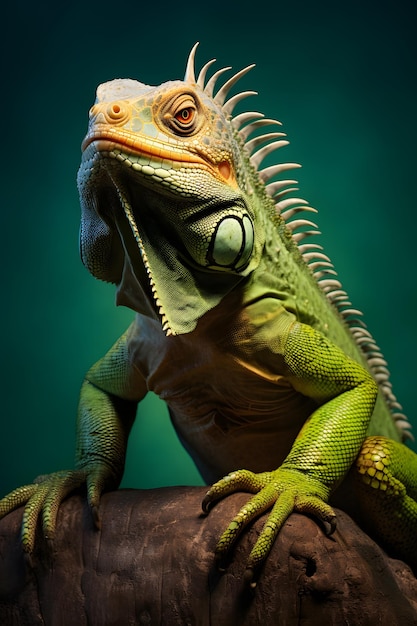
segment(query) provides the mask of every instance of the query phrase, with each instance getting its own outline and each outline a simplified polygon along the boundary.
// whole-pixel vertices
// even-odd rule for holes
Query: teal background
[[[79,209],[75,179],[80,157],[80,145],[97,84],[116,77],[129,77],[153,84],[183,76],[187,54],[196,40],[201,41],[197,56],[197,66],[216,56],[219,67],[230,64],[236,70],[254,61],[258,65],[241,84],[242,88],[257,90],[260,94],[245,105],[283,121],[292,144],[275,156],[281,161],[300,161],[304,168],[297,172],[302,195],[320,210],[321,239],[354,303],[364,311],[369,326],[390,363],[394,388],[411,419],[415,421],[414,379],[416,375],[417,333],[414,322],[417,302],[415,213],[416,131],[416,44],[413,2],[266,2],[242,7],[240,3],[210,3],[76,2],[19,2],[3,17],[1,130],[2,190],[1,225],[1,341],[2,347],[0,469],[0,492],[5,492],[43,473],[73,466],[74,428],[78,392],[85,370],[107,350],[132,318],[130,311],[114,308],[114,289],[93,279],[80,263],[78,252]],[[144,487],[201,482],[196,471],[174,436],[164,407],[154,398],[148,398],[140,411],[130,440],[124,486]]]

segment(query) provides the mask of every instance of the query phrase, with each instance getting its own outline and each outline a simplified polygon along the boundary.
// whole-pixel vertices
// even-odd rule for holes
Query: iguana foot
[[[43,533],[46,539],[53,540],[55,532],[59,507],[63,500],[73,491],[87,484],[88,500],[95,524],[98,528],[100,524],[98,513],[98,507],[101,494],[104,488],[106,475],[103,470],[97,469],[93,471],[82,470],[68,471],[62,471],[38,477],[33,484],[23,486],[16,489],[0,500],[0,519],[18,507],[25,505],[21,529],[21,537],[23,550],[30,558],[33,553],[35,541],[38,518],[42,517]]]
[[[220,538],[215,551],[216,557],[221,569],[233,546],[241,533],[249,523],[267,510],[272,509],[256,542],[249,556],[246,567],[245,579],[251,586],[255,587],[257,574],[267,557],[278,533],[292,511],[311,515],[328,525],[327,533],[331,534],[336,529],[336,516],[332,508],[327,504],[328,490],[323,484],[297,470],[281,467],[274,471],[256,474],[246,470],[241,470],[233,472],[216,483],[211,487],[203,501],[203,511],[208,512],[212,503],[234,492],[247,491],[256,494],[239,511]]]

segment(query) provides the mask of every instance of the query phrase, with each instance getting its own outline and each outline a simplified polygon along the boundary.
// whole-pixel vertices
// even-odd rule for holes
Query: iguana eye
[[[176,120],[180,123],[187,124],[191,123],[193,119],[196,112],[194,108],[190,107],[186,107],[178,112],[175,116]]]
[[[163,118],[164,120],[176,134],[184,135],[187,136],[197,130],[200,125],[201,119],[201,115],[199,115],[199,108],[197,103],[191,94],[186,93],[177,96],[169,101],[165,107]]]

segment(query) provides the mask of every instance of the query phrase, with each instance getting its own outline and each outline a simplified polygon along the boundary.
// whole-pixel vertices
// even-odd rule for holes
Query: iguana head
[[[199,318],[215,306],[240,281],[249,275],[259,264],[265,237],[261,214],[256,208],[249,158],[242,155],[242,143],[231,121],[231,113],[235,103],[252,91],[236,95],[225,102],[229,90],[250,67],[233,76],[213,97],[213,87],[221,69],[205,84],[205,74],[212,61],[205,65],[197,80],[193,72],[195,46],[189,58],[184,81],[173,81],[154,87],[129,79],[118,79],[98,86],[96,103],[91,108],[88,132],[82,144],[82,160],[78,176],[82,213],[80,240],[82,259],[92,274],[99,278],[116,283],[118,287],[118,301],[140,312],[159,317],[167,333],[181,333],[193,330]]]

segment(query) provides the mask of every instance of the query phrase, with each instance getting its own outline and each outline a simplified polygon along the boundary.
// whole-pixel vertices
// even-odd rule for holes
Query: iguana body
[[[356,462],[358,488],[376,495],[368,511],[374,529],[414,561],[417,557],[417,463],[415,455],[399,443],[409,427],[391,390],[385,361],[334,275],[334,269],[317,244],[308,242],[312,223],[298,216],[299,211],[312,211],[304,201],[291,197],[292,180],[275,180],[294,163],[260,169],[263,157],[285,143],[278,132],[256,135],[259,128],[275,123],[254,112],[231,117],[234,105],[251,91],[226,100],[228,91],[249,67],[230,79],[213,97],[213,87],[222,69],[206,82],[207,63],[196,80],[193,49],[184,79],[152,88],[136,81],[118,80],[100,86],[92,109],[78,179],[82,209],[81,244],[82,260],[94,276],[117,284],[117,300],[136,311],[135,321],[107,355],[88,372],[80,397],[76,470],[43,477],[39,483],[18,489],[0,502],[0,514],[27,501],[22,540],[28,553],[33,549],[36,519],[42,509],[45,533],[52,536],[59,502],[76,487],[87,482],[89,502],[96,516],[101,491],[117,487],[123,474],[126,444],[138,403],[150,389],[166,401],[177,433],[207,482],[218,481],[208,493],[203,507],[237,489],[245,489],[256,494],[235,518],[219,542],[218,555],[223,557],[244,526],[262,511],[274,507],[247,564],[250,570],[262,562],[283,522],[293,510],[314,514],[334,527],[334,514],[327,502]],[[392,526],[387,523],[388,511],[394,519]],[[390,477],[391,468],[402,482]]]

